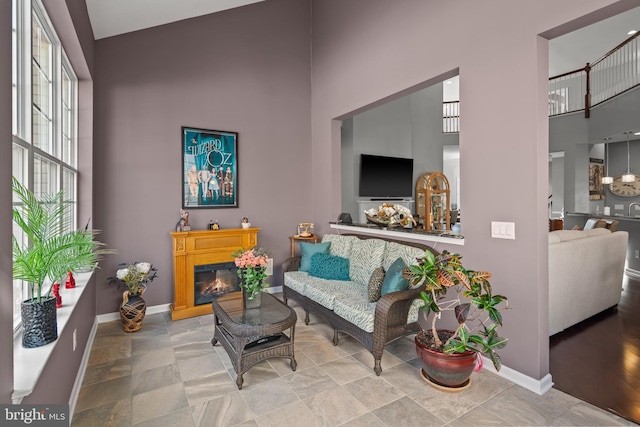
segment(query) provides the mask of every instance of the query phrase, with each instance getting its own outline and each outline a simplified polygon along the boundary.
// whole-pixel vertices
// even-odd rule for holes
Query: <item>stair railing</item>
[[[635,33],[592,64],[587,63],[585,67],[549,78],[549,116],[553,116],[583,110],[585,111],[585,118],[589,118],[591,108],[614,97],[640,85],[640,44],[638,40],[640,33]]]
[[[443,133],[458,133],[459,131],[460,105],[459,101],[443,101]]]

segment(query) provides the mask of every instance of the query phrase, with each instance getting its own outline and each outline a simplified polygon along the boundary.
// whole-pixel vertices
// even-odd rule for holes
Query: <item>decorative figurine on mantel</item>
[[[250,222],[249,221],[248,217],[243,217],[242,221],[241,226],[243,229],[250,228],[251,226]]]
[[[184,210],[185,209],[181,209],[180,212],[180,218],[176,225],[176,232],[190,231],[192,229],[189,225],[189,212]]]

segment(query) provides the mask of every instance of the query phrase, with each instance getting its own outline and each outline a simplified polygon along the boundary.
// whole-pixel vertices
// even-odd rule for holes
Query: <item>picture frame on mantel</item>
[[[238,132],[210,130],[183,126],[181,130],[182,140],[182,205],[183,209],[206,208],[238,208]]]

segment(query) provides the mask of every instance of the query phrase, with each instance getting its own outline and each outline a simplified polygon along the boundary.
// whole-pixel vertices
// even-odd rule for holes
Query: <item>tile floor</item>
[[[324,323],[313,316],[310,326],[304,325],[302,311],[297,308],[299,322],[296,327],[295,349],[298,366],[296,372],[291,372],[288,359],[271,359],[253,367],[244,377],[243,390],[238,390],[235,384],[235,373],[222,346],[209,344],[213,331],[213,315],[172,322],[168,313],[147,316],[140,332],[125,334],[119,320],[99,325],[71,426],[157,427],[164,426],[368,426],[597,426],[636,425],[555,389],[540,396],[495,375],[483,371],[473,374],[472,385],[468,390],[454,394],[440,392],[427,385],[419,376],[412,337],[401,339],[388,346],[382,361],[383,373],[377,378],[372,369],[374,358],[356,341],[345,335],[336,348],[330,341],[333,331]]]

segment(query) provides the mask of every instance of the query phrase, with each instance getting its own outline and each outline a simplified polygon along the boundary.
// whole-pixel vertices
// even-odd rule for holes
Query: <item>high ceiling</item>
[[[259,2],[265,0],[86,0],[90,19],[96,40],[164,24]],[[588,62],[593,62],[628,37],[627,32],[633,29],[640,30],[640,6],[628,12],[618,15],[550,41],[549,75],[553,76],[582,67]]]
[[[99,39],[166,24],[172,22],[217,12],[259,2],[265,0],[86,0],[87,7],[95,39]]]
[[[640,6],[629,11],[596,23],[560,37],[549,41],[549,73],[551,77],[583,67],[588,63],[593,63],[605,54],[629,37],[627,33],[631,30],[640,30]]]

